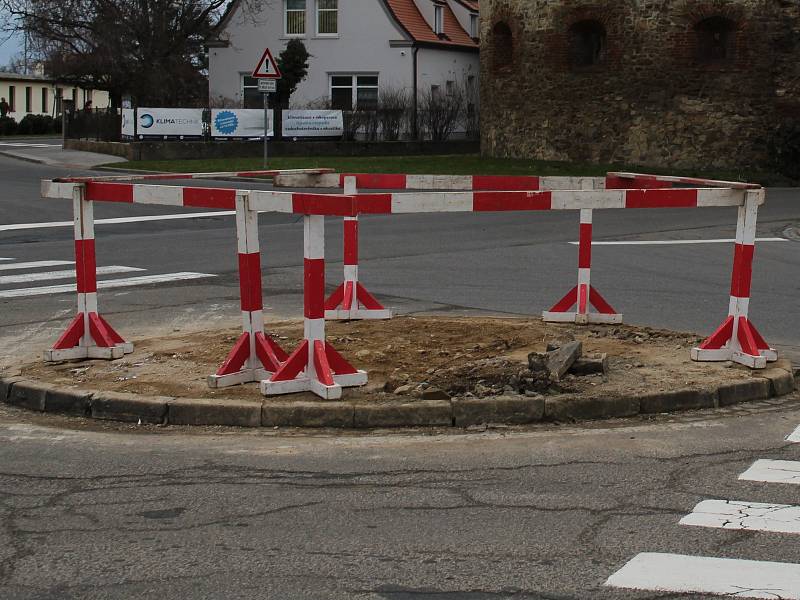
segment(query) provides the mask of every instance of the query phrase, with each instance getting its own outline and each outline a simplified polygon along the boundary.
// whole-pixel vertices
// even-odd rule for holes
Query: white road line
[[[147,215],[132,217],[111,218],[94,220],[95,225],[118,224],[172,220],[200,218],[204,218],[235,215],[235,211],[217,211],[213,212],[205,212],[158,215]],[[0,232],[5,231],[12,231],[36,229],[73,227],[74,221],[59,221],[57,222],[25,223],[15,224],[0,225]]]
[[[69,270],[29,273],[18,275],[0,276],[0,285],[4,285],[61,279],[75,278],[75,269]],[[144,271],[146,269],[124,266],[105,266],[96,268],[96,274],[101,275]]]
[[[620,588],[640,590],[723,595],[739,598],[755,598],[793,600],[800,600],[800,565],[784,563],[688,556],[656,553],[643,553],[636,556],[606,581],[605,585]]]
[[[786,440],[793,443],[800,443],[800,426],[798,426],[798,427],[793,433],[788,436],[787,436]]]
[[[0,271],[9,270],[17,270],[33,268],[59,266],[70,265],[74,264],[74,261],[47,260],[45,261],[37,261],[17,263],[5,264],[0,265]]]
[[[7,261],[14,260],[13,258],[0,258],[0,261]]]
[[[641,240],[619,241],[593,241],[592,246],[613,246],[636,245],[676,245],[701,244],[734,243],[736,239],[707,239],[703,240]],[[773,238],[756,238],[756,242],[788,242],[789,240],[785,238],[771,237]],[[574,242],[568,242],[572,245],[577,245],[580,243],[576,241]]]
[[[762,459],[757,461],[745,472],[739,476],[739,480],[755,481],[773,483],[781,483],[800,484],[800,462],[795,461],[775,460]]]
[[[98,281],[98,289],[108,289],[130,287],[160,283],[169,283],[182,280],[190,280],[203,278],[216,277],[212,274],[188,272],[179,272],[166,274]],[[76,284],[66,284],[64,285],[24,288],[0,291],[0,298],[12,298],[75,292]]]
[[[44,144],[40,143],[14,142],[0,142],[0,147],[6,147],[29,148],[42,148],[61,147],[61,144]]]
[[[693,512],[682,519],[679,524],[684,525],[739,530],[762,531],[778,533],[800,534],[800,507],[790,505],[757,503],[737,501],[713,500],[707,500],[700,503],[694,508]]]

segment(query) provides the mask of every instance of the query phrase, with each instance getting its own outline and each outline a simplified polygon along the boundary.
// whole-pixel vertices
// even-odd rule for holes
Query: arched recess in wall
[[[492,65],[496,72],[509,71],[513,65],[514,49],[513,34],[508,24],[503,21],[498,21],[492,29]]]
[[[598,21],[591,18],[573,23],[569,30],[569,52],[570,66],[574,68],[585,68],[600,64],[605,59],[607,44],[607,35],[605,27]]]
[[[695,57],[698,63],[710,65],[729,63],[735,59],[736,47],[736,38],[738,27],[737,22],[722,16],[711,16],[701,20],[695,24],[696,48]]]

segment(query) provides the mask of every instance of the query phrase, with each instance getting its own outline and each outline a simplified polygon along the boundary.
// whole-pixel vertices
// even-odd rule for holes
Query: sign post
[[[268,112],[268,94],[276,92],[277,86],[277,79],[281,79],[281,73],[268,47],[264,52],[257,66],[251,77],[258,79],[258,91],[262,93],[263,97],[264,121],[264,139],[263,166],[266,170],[268,159],[268,131],[269,127]]]

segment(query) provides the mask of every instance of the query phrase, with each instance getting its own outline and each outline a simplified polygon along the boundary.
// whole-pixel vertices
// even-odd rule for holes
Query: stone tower
[[[607,162],[700,169],[768,166],[769,146],[782,124],[800,114],[800,1],[788,0],[482,0],[481,72],[482,150],[487,155],[557,160]]]

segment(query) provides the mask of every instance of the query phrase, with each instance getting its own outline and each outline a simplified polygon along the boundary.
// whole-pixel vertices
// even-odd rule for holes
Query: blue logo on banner
[[[235,113],[228,111],[222,111],[216,114],[214,124],[215,128],[223,135],[231,135],[238,129],[238,118]]]
[[[154,119],[152,115],[146,113],[140,116],[140,123],[143,128],[148,128],[152,127],[154,123]]]

